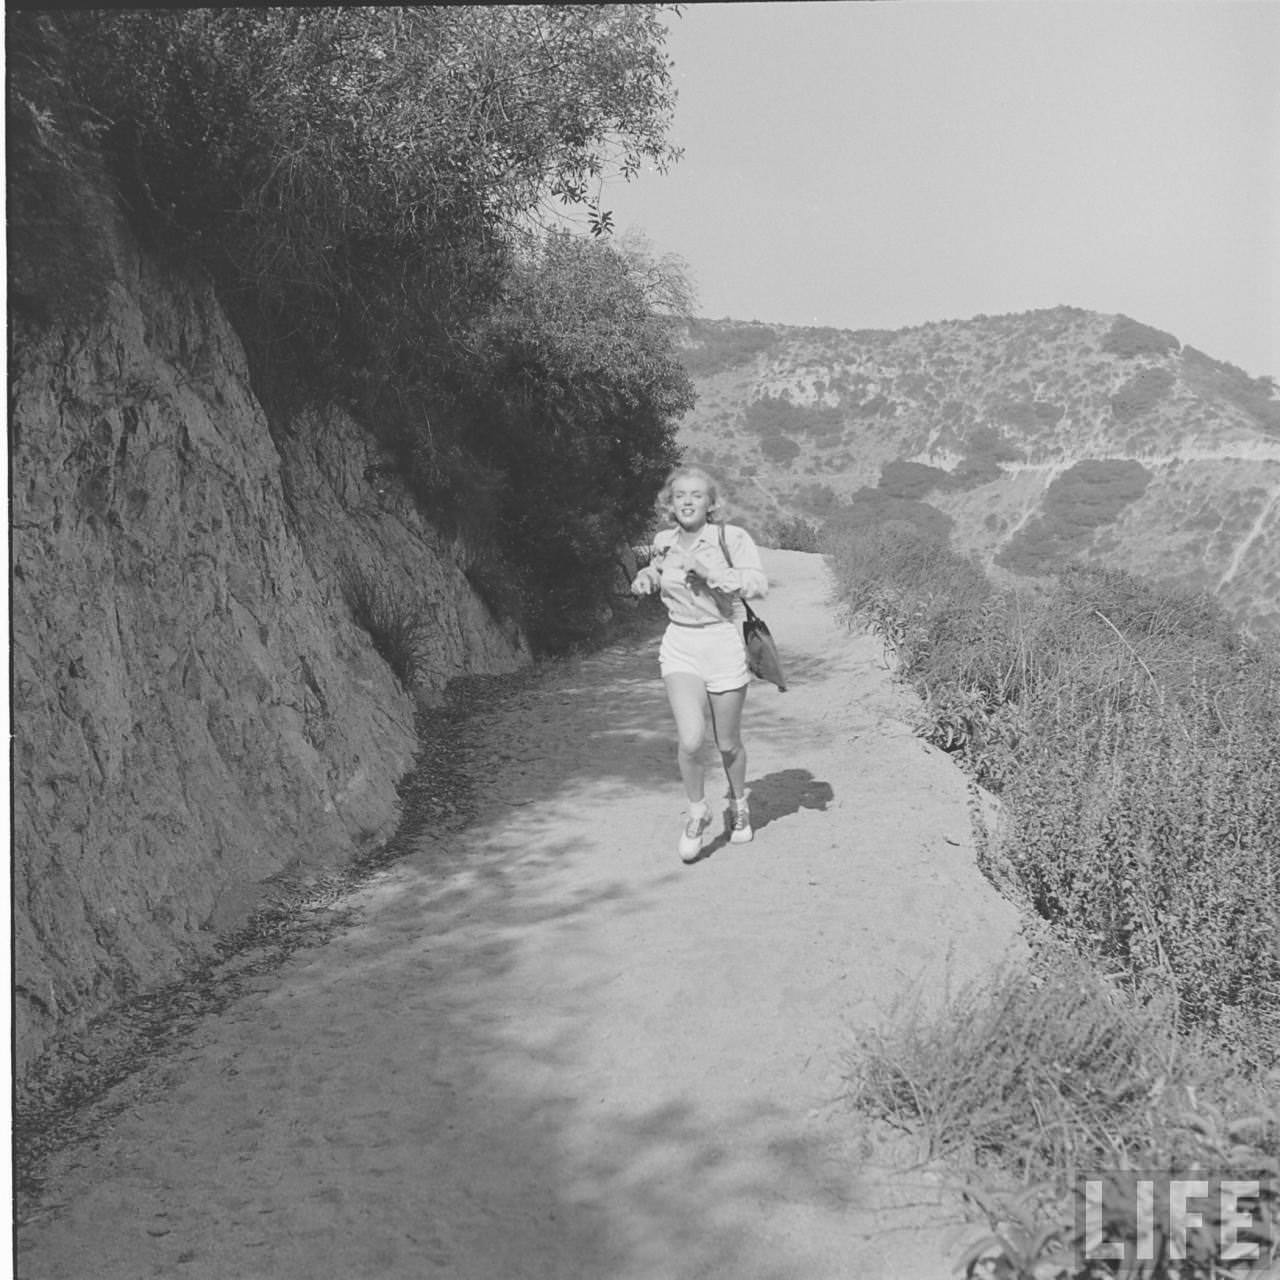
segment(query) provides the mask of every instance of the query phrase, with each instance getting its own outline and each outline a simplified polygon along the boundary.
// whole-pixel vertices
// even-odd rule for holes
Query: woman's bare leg
[[[682,672],[664,676],[664,682],[676,725],[678,742],[677,759],[686,793],[691,803],[697,804],[704,799],[704,770],[699,756],[705,737],[705,718],[708,695],[703,681],[694,675]]]
[[[737,689],[709,694],[713,729],[733,798],[741,800],[746,790],[747,753],[741,737],[741,719],[747,693],[747,685]]]

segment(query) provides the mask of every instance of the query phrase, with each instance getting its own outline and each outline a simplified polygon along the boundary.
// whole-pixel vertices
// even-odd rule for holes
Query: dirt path
[[[841,1103],[842,1053],[861,1030],[919,989],[927,995],[990,964],[1011,945],[1017,920],[976,871],[962,779],[946,759],[911,736],[875,642],[846,634],[830,617],[825,569],[818,556],[765,552],[774,590],[765,611],[789,656],[795,688],[753,687],[746,722],[758,834],[751,846],[721,845],[691,868],[675,856],[681,801],[654,643],[628,644],[553,670],[473,725],[468,765],[481,781],[481,813],[464,832],[423,846],[355,895],[356,921],[327,944],[301,952],[199,1030],[168,1066],[162,1087],[87,1143],[54,1157],[40,1208],[19,1238],[18,1274],[28,1280],[473,1278],[477,1280],[766,1280],[943,1280],[963,1233],[929,1176],[893,1170]]]

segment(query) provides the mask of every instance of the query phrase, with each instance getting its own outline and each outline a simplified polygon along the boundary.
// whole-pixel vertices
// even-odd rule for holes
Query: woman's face
[[[672,485],[672,504],[677,522],[685,529],[698,529],[706,522],[711,499],[706,480],[699,475],[682,475],[676,477]]]

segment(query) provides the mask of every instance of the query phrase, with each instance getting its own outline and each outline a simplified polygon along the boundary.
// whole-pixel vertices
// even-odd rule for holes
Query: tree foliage
[[[535,642],[547,647],[591,633],[600,601],[599,586],[613,574],[615,548],[647,522],[662,477],[678,460],[673,421],[693,405],[692,387],[675,353],[671,320],[656,311],[650,290],[665,288],[664,277],[646,256],[628,255],[607,242],[558,233],[547,238],[514,270],[503,302],[476,332],[480,367],[486,372],[470,402],[473,448],[486,463],[506,470],[502,523],[503,544],[531,584],[526,619]]]
[[[131,136],[143,182],[180,217],[207,225],[226,213],[249,225],[305,210],[312,223],[305,238],[295,226],[287,243],[298,265],[318,265],[336,236],[379,231],[419,241],[425,231],[452,238],[472,220],[509,225],[550,199],[591,203],[592,181],[613,170],[632,177],[646,160],[663,169],[679,155],[665,140],[675,100],[658,6],[447,6],[157,10],[85,13],[72,20],[83,60],[78,75],[106,113]]]
[[[689,381],[676,360],[669,316],[689,310],[689,292],[680,264],[607,239],[610,215],[598,205],[605,177],[668,167],[680,154],[666,139],[675,101],[660,5],[176,9],[24,15],[19,42],[62,66],[57,81],[75,95],[113,168],[136,225],[159,249],[209,272],[246,343],[256,384],[276,423],[310,400],[342,403],[394,450],[431,516],[465,533],[474,557],[522,566],[532,615],[552,616],[539,591],[564,591],[548,564],[572,573],[592,560],[586,547],[636,531],[662,470],[672,462],[671,417],[689,405]],[[556,205],[586,207],[594,240],[545,230]]]

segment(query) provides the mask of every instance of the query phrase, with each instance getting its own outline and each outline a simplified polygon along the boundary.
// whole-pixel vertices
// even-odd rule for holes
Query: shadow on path
[[[797,695],[752,691],[764,704],[747,737],[763,773],[751,781],[755,830],[777,834],[692,876],[674,854],[680,792],[671,722],[651,636],[554,667],[473,717],[458,745],[458,762],[476,786],[474,821],[433,835],[351,897],[351,924],[256,984],[154,1073],[150,1090],[82,1150],[66,1152],[20,1242],[19,1275],[27,1280],[124,1280],[181,1275],[188,1280],[348,1280],[352,1277],[553,1280],[868,1280],[947,1273],[902,1257],[905,1234],[886,1243],[871,1170],[850,1123],[838,1123],[840,1019],[853,1002],[881,993],[899,965],[918,968],[919,940],[892,917],[938,919],[956,897],[948,884],[904,886],[868,864],[882,843],[896,862],[905,800],[868,756],[850,761],[849,699],[862,696],[845,653],[822,638],[795,665],[812,684]],[[840,816],[853,788],[878,786],[885,799],[881,830],[861,831],[854,857]],[[937,1202],[922,1179],[913,1229]],[[803,843],[804,858],[772,856],[793,839]],[[915,1187],[897,1185],[898,1207],[915,1197]]]
[[[830,783],[816,779],[810,770],[796,767],[772,772],[754,780],[748,779],[753,832],[758,834],[770,825],[797,814],[802,810],[812,810],[825,813],[836,795]],[[727,830],[707,844],[697,861],[705,860],[730,843]]]

